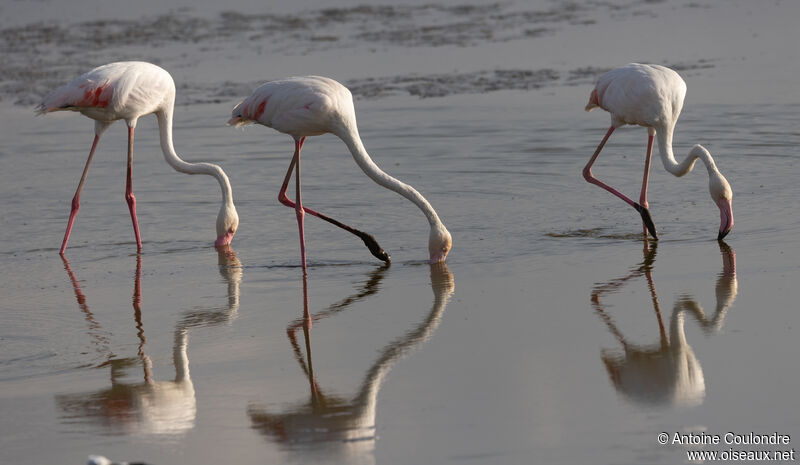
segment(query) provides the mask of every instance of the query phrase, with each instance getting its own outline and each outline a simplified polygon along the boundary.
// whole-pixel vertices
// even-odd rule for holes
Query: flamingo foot
[[[373,235],[358,230],[354,230],[354,234],[361,238],[364,243],[372,254],[373,256],[386,263],[387,265],[391,263],[391,258],[389,254],[379,245]]]
[[[655,226],[648,209],[635,202],[634,201],[633,206],[640,214],[645,226],[651,235],[654,239],[658,239]]]

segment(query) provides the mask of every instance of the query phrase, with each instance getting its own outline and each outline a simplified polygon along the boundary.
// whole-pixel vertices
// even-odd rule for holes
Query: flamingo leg
[[[302,146],[305,140],[305,136],[299,140],[295,140],[295,151],[292,158],[280,191],[278,197],[280,202],[284,205],[294,209],[296,208],[296,204],[287,197],[286,193],[291,175],[297,161],[297,157]],[[307,208],[303,208],[305,212],[316,216],[318,214]]]
[[[301,251],[303,286],[304,329],[307,333],[311,326],[311,317],[309,309],[308,288],[308,276],[306,262],[306,257],[304,231],[304,220],[305,212],[302,205],[301,194],[300,153],[305,137],[295,141],[295,152],[291,163],[282,187],[283,192],[286,189],[293,164],[295,168],[296,192],[297,203],[296,201],[295,209],[298,225]]]
[[[306,210],[302,207],[302,203],[286,202],[282,199],[287,199],[286,192],[293,170],[296,170],[296,193],[300,201],[299,158],[300,152],[306,137],[299,139],[295,139],[295,150],[280,191],[279,194],[279,200],[285,205],[295,209],[297,218],[301,245],[301,254],[304,276],[306,272],[305,245],[304,236],[304,224],[303,217]]]
[[[617,190],[594,177],[591,171],[591,168],[596,160],[607,141],[616,128],[612,125],[607,132],[598,146],[596,150],[583,170],[583,175],[587,182],[594,184],[606,190],[624,201],[639,212],[646,227],[653,237],[657,239],[656,229],[649,212],[646,207],[641,206]]]
[[[302,139],[295,142],[295,151],[293,159],[295,165],[296,199],[295,209],[299,232],[301,254],[301,258],[304,277],[307,273],[306,256],[304,233],[304,220],[305,212],[302,206],[301,193],[300,153],[303,141]]]
[[[71,204],[71,210],[66,230],[59,253],[63,256],[69,239],[74,222],[80,206],[80,196],[88,174],[90,164],[93,158],[101,135],[96,133],[80,180]]]
[[[324,220],[361,238],[364,243],[375,257],[387,263],[391,261],[389,254],[383,250],[372,235],[351,227],[328,216],[320,213],[308,207],[302,206],[303,211]],[[280,202],[284,205],[291,208],[296,208],[295,202],[288,198],[286,194],[291,173],[297,160],[293,157],[278,196]],[[305,140],[305,136],[298,141],[295,141],[297,155]]]
[[[136,212],[136,200],[132,188],[132,171],[133,153],[134,127],[128,127],[128,152],[127,165],[126,188],[125,196],[129,209],[133,225],[135,237],[137,245],[137,251],[141,251],[142,245]]]
[[[648,209],[649,205],[647,199],[647,191],[651,162],[654,138],[654,134],[652,133],[652,129],[648,128],[648,141],[644,171],[639,203],[643,208]],[[643,233],[647,235],[647,226],[643,223]]]

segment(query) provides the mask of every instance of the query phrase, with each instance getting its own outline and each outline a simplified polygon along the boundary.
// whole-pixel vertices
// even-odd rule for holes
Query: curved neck
[[[160,140],[162,151],[167,162],[171,167],[177,171],[187,174],[204,174],[214,176],[218,181],[221,187],[223,204],[233,205],[233,195],[229,179],[223,170],[217,165],[203,162],[199,163],[189,163],[180,158],[175,151],[173,144],[172,133],[173,103],[167,103],[161,111],[156,112],[160,133]]]
[[[705,150],[692,149],[687,157],[682,162],[677,162],[674,156],[672,148],[672,141],[674,126],[655,129],[659,147],[660,156],[665,169],[675,176],[680,177],[692,171],[692,170],[698,158],[704,163],[710,175],[718,172],[715,162],[709,153]]]
[[[396,362],[414,348],[429,339],[441,322],[446,307],[452,292],[452,275],[446,272],[439,270],[431,273],[434,286],[434,302],[430,312],[420,324],[400,338],[393,341],[386,346],[379,357],[366,374],[354,403],[366,413],[365,417],[371,418],[373,426],[376,410],[378,393],[385,378]],[[437,286],[436,280],[440,281]]]
[[[356,127],[353,124],[349,126],[345,126],[334,134],[342,139],[350,151],[355,161],[365,174],[378,184],[386,188],[396,192],[414,203],[425,215],[431,226],[440,225],[441,221],[436,212],[430,204],[417,190],[389,175],[379,168],[372,160],[366,150],[361,140]]]
[[[683,312],[687,303],[686,300],[681,299],[675,302],[670,323],[670,345],[674,350],[678,349],[679,350],[685,348],[687,344],[684,327],[685,318]]]
[[[180,382],[187,381],[191,382],[189,366],[189,361],[187,353],[188,331],[185,329],[176,329],[174,334],[173,355],[173,362],[175,370],[175,381]]]

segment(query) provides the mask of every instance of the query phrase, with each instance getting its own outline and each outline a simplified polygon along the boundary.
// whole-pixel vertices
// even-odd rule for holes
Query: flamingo
[[[709,190],[713,201],[719,208],[721,217],[718,240],[722,240],[732,229],[734,222],[732,210],[732,190],[726,178],[721,174],[708,150],[700,145],[695,145],[683,161],[677,163],[672,150],[673,130],[682,108],[687,85],[675,71],[660,65],[632,63],[612,70],[599,77],[586,106],[586,112],[598,107],[610,112],[612,124],[584,169],[583,176],[589,182],[597,185],[623,200],[639,212],[643,220],[645,232],[657,238],[656,229],[648,209],[647,188],[654,136],[658,137],[659,153],[665,169],[676,177],[683,176],[692,170],[698,158],[704,163],[709,175]],[[639,204],[593,176],[591,168],[608,139],[616,128],[625,124],[640,125],[648,128],[648,143]]]
[[[61,110],[77,111],[95,121],[95,136],[80,180],[72,202],[71,211],[59,254],[64,254],[80,204],[80,196],[100,137],[115,120],[124,119],[128,127],[127,183],[125,197],[129,207],[138,251],[142,248],[136,212],[136,201],[132,188],[132,164],[134,131],[139,117],[154,113],[158,120],[162,150],[167,163],[177,171],[188,174],[204,174],[214,176],[222,188],[222,204],[216,221],[217,237],[215,246],[229,245],[236,231],[239,221],[228,177],[218,165],[207,163],[188,163],[181,159],[174,150],[172,138],[172,124],[175,96],[175,85],[170,73],[151,63],[130,61],[110,63],[93,69],[47,95],[37,109],[38,115]]]
[[[421,209],[430,224],[429,247],[430,264],[444,261],[452,246],[452,237],[429,202],[414,188],[388,175],[373,162],[366,150],[359,135],[351,92],[344,86],[331,78],[316,76],[305,76],[269,82],[259,87],[248,97],[235,106],[228,124],[236,127],[252,123],[261,124],[293,137],[295,144],[294,154],[279,194],[279,200],[282,204],[295,209],[300,237],[302,266],[306,269],[306,258],[304,234],[304,214],[309,213],[344,229],[360,237],[375,257],[389,264],[391,258],[377,243],[372,236],[357,230],[304,206],[301,200],[300,173],[300,152],[306,137],[330,133],[340,138],[349,149],[356,163],[374,182],[403,196]],[[296,191],[296,204],[285,195],[292,170],[295,169]]]

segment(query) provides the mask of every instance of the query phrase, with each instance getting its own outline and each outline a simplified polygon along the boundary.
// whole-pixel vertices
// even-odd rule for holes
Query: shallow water
[[[0,196],[5,225],[0,231],[3,296],[0,321],[0,463],[84,463],[89,453],[152,464],[239,463],[686,463],[688,446],[658,444],[658,433],[778,433],[792,435],[792,443],[765,449],[793,450],[800,433],[797,404],[798,252],[798,123],[796,3],[776,1],[754,11],[746,2],[676,5],[666,2],[610,2],[578,7],[562,3],[430,6],[423,2],[367,8],[345,3],[326,13],[297,1],[266,11],[243,0],[226,8],[252,15],[240,19],[210,4],[187,9],[178,4],[112,12],[87,0],[82,15],[47,2],[18,2],[13,24],[4,5],[2,38],[10,65],[0,77]],[[696,142],[706,145],[733,186],[736,226],[724,244],[715,242],[718,220],[702,166],[683,178],[673,178],[654,160],[649,193],[660,241],[642,242],[638,214],[580,177],[581,169],[609,125],[607,114],[582,112],[594,76],[607,67],[636,60],[671,64],[680,70],[690,90],[675,136],[678,159]],[[303,291],[294,214],[275,199],[293,147],[289,137],[258,126],[239,130],[223,126],[233,105],[262,80],[303,73],[330,74],[354,88],[361,135],[376,164],[419,189],[435,206],[455,238],[446,267],[426,265],[427,224],[414,206],[366,179],[335,136],[310,138],[304,147],[304,203],[373,234],[394,258],[389,268],[377,263],[357,240],[311,218],[306,222],[310,269],[306,288],[314,321],[306,333],[302,324]],[[219,162],[231,178],[241,223],[230,251],[211,248],[219,197],[215,180],[174,173],[160,156],[155,118],[142,118],[136,132],[134,179],[144,250],[137,256],[124,196],[125,132],[119,122],[100,141],[64,262],[58,254],[71,199],[91,141],[91,122],[75,113],[33,118],[32,105],[45,90],[94,65],[122,58],[155,60],[171,72],[180,87],[175,119],[175,147],[186,160]],[[632,195],[639,187],[646,136],[640,127],[616,131],[595,168],[596,175]],[[103,32],[106,45],[80,54],[89,23]],[[119,37],[112,32],[142,28],[159,17],[167,32]],[[11,41],[26,34],[39,38],[55,24],[59,40]],[[759,446],[704,446],[706,450],[746,451]],[[234,19],[240,27],[225,35],[218,32]]]

